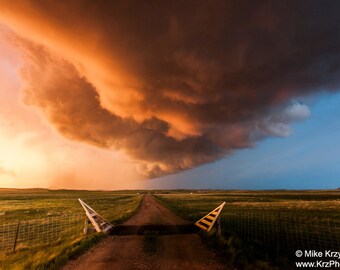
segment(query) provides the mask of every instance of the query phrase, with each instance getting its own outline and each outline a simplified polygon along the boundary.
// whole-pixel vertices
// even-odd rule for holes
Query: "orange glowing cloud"
[[[17,49],[12,47],[2,39],[0,39],[0,153],[0,187],[37,187],[90,189],[137,188],[141,185],[140,181],[135,181],[141,177],[136,174],[135,166],[129,162],[120,154],[115,152],[97,148],[67,140],[57,134],[43,121],[38,116],[34,107],[24,106],[21,101],[22,90],[20,91],[23,82],[18,77],[18,71],[20,67],[20,59]]]
[[[220,158],[238,149],[254,146],[257,141],[269,136],[287,136],[291,133],[290,123],[309,116],[307,105],[291,102],[296,98],[313,93],[322,89],[333,90],[340,86],[339,50],[340,42],[338,38],[339,18],[331,4],[318,13],[300,3],[274,3],[267,1],[246,4],[224,1],[216,3],[189,1],[183,3],[155,2],[149,7],[135,1],[95,2],[88,0],[76,1],[66,4],[53,1],[18,1],[0,0],[0,21],[11,30],[11,40],[21,52],[23,61],[22,73],[23,95],[26,103],[37,108],[62,135],[73,141],[79,141],[112,151],[119,150],[137,165],[139,172],[151,178],[194,167]],[[290,115],[292,110],[306,113],[297,117]],[[304,24],[300,24],[300,18],[304,18]]]

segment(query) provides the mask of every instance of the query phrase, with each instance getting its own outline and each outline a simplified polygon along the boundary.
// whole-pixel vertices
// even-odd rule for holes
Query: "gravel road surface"
[[[160,234],[155,230],[145,230],[142,235],[117,235],[109,236],[87,252],[78,258],[69,262],[62,270],[106,270],[110,269],[117,270],[142,269],[148,270],[183,269],[200,269],[204,270],[225,269],[229,269],[219,261],[215,254],[204,246],[200,238],[197,234],[178,234],[174,233],[167,235]],[[139,210],[136,214],[122,225],[137,228],[147,227],[152,224],[155,228],[170,225],[172,227],[188,225],[191,224],[176,215],[158,202],[150,195],[145,195],[141,203]]]

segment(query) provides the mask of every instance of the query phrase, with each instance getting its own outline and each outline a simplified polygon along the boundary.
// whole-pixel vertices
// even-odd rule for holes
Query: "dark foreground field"
[[[75,258],[92,246],[102,240],[103,236],[94,234],[84,237],[82,233],[84,226],[84,213],[76,198],[81,198],[103,216],[117,226],[136,213],[143,193],[152,193],[157,200],[187,221],[192,223],[226,200],[226,204],[221,215],[221,235],[202,235],[202,243],[208,246],[211,254],[217,253],[219,262],[223,262],[224,267],[242,269],[295,269],[295,249],[312,249],[321,250],[325,249],[340,250],[340,191],[220,191],[205,190],[147,191],[116,191],[112,192],[94,191],[72,191],[62,190],[54,191],[41,189],[27,190],[16,190],[0,189],[0,269],[59,269],[69,259]],[[161,247],[166,250],[168,245],[160,245],[159,237],[147,232],[132,237],[140,237],[139,246],[151,256],[145,258],[157,257]],[[134,269],[150,269],[148,260],[131,265],[128,256],[119,258],[120,262],[130,266]],[[179,237],[183,240],[187,235],[164,235],[165,238],[173,239]],[[181,254],[180,245],[175,246],[168,252]],[[19,234],[14,253],[13,247],[16,230]],[[163,269],[173,269],[169,258]],[[105,254],[108,261],[114,261],[117,256]],[[164,214],[159,211],[157,219]],[[163,264],[158,260],[158,266]],[[186,262],[183,257],[181,263]],[[190,243],[196,247],[198,244]]]

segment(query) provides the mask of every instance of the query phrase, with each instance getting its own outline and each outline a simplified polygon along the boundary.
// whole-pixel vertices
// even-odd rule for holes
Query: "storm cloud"
[[[12,1],[0,0],[0,21],[13,31],[12,38],[22,52],[24,62],[22,73],[24,99],[26,103],[37,107],[55,128],[67,138],[114,150],[120,150],[136,163],[139,171],[148,177],[156,177],[190,168],[222,158],[238,149],[254,147],[256,142],[270,136],[283,137],[291,135],[290,124],[295,121],[302,121],[311,115],[306,105],[298,101],[301,97],[324,91],[336,91],[340,84],[340,3],[336,1],[115,1],[73,1],[67,4],[54,1]]]

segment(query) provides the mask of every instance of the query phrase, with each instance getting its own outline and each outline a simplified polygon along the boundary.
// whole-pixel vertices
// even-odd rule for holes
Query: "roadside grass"
[[[102,234],[92,234],[91,236],[76,239],[72,241],[66,240],[57,242],[52,245],[45,245],[29,249],[20,250],[19,252],[3,254],[0,258],[3,259],[1,269],[14,269],[12,270],[35,269],[39,270],[46,269],[58,269],[66,263],[70,259],[76,258],[78,256],[100,241],[106,235]]]
[[[299,229],[303,229],[302,236],[309,241],[315,244],[315,237],[340,237],[340,191],[329,191],[200,191],[180,192],[163,194],[159,192],[155,195],[158,200],[181,216],[194,222],[201,218],[226,200],[226,204],[220,216],[222,231],[222,235],[218,236],[212,232],[208,234],[201,233],[205,243],[215,250],[223,258],[227,258],[226,262],[240,269],[274,269],[278,267],[282,269],[294,269],[292,251],[280,246],[280,241],[293,241],[293,246],[300,247],[305,243],[293,239]],[[289,239],[280,239],[280,229],[284,232]],[[324,229],[329,230],[336,228],[329,236],[324,235]],[[330,220],[335,221],[331,228],[325,228]],[[262,236],[266,237],[267,242],[258,241]],[[282,229],[278,220],[282,219]],[[319,228],[316,221],[321,221]],[[252,240],[254,236],[259,237]],[[275,243],[269,246],[268,243]]]
[[[84,215],[84,219],[79,221],[83,223],[85,219],[84,211],[79,203],[77,199],[81,198],[93,208],[101,215],[114,224],[119,224],[133,215],[138,209],[142,195],[137,195],[135,191],[106,192],[102,191],[78,191],[37,189],[29,190],[14,190],[0,189],[0,225],[3,223],[11,223],[15,224],[20,220],[42,219],[47,217],[56,218],[62,215]],[[18,245],[18,249],[14,252],[10,250],[0,250],[0,269],[58,269],[67,262],[67,260],[78,256],[106,236],[99,234],[94,234],[84,237],[81,230],[83,224],[76,224],[80,230],[74,237],[57,238],[55,242],[43,243],[35,247],[29,247],[29,245]],[[37,238],[39,235],[33,235],[32,238]]]

